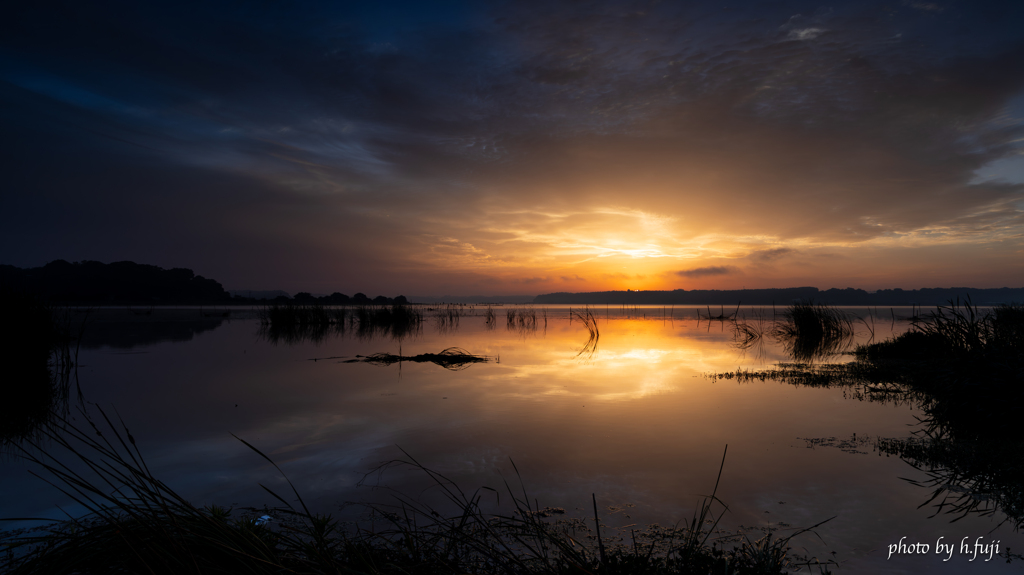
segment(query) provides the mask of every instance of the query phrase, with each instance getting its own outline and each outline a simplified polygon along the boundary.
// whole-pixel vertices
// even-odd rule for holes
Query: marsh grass
[[[911,482],[931,492],[922,506],[934,506],[936,515],[951,513],[956,520],[969,514],[992,515],[1001,510],[1016,530],[1024,526],[1024,471],[1018,455],[1024,451],[1024,432],[1019,423],[1019,411],[1024,399],[1024,338],[1024,307],[1015,304],[1000,306],[984,312],[968,302],[954,301],[920,317],[905,334],[857,347],[854,353],[856,361],[842,364],[781,364],[774,369],[715,374],[710,377],[743,381],[774,380],[793,385],[844,388],[844,395],[851,399],[915,405],[925,414],[919,417],[920,427],[911,438],[879,440],[879,452],[899,456],[925,476]]]
[[[860,361],[890,373],[912,387],[929,393],[935,398],[930,407],[937,416],[972,420],[982,425],[1007,427],[1001,418],[984,418],[983,413],[999,413],[1008,405],[1024,400],[1024,388],[1019,384],[1024,376],[1024,305],[1003,305],[982,313],[977,307],[957,301],[940,307],[912,325],[912,329],[896,337],[856,348],[855,355]]]
[[[996,359],[1008,356],[1019,360],[1024,352],[1024,305],[1002,305],[982,313],[968,299],[964,302],[957,300],[946,306],[940,306],[922,320],[915,321],[913,325],[915,331],[932,340],[935,346],[959,358],[977,358]]]
[[[117,426],[101,409],[102,426],[83,415],[88,430],[69,423],[64,432],[51,431],[49,439],[72,459],[62,462],[50,448],[22,449],[22,455],[45,472],[43,479],[89,510],[87,516],[53,522],[44,527],[0,535],[7,552],[0,556],[0,570],[9,574],[131,573],[176,574],[237,573],[332,573],[403,574],[411,573],[598,574],[782,573],[789,566],[787,538],[745,543],[728,551],[719,546],[717,526],[727,508],[716,495],[724,467],[725,455],[712,494],[700,501],[688,523],[669,528],[630,529],[631,547],[601,525],[595,496],[593,531],[584,518],[565,518],[565,509],[540,506],[528,493],[516,468],[516,482],[465,492],[450,479],[423,466],[410,456],[382,465],[377,474],[399,466],[423,475],[445,501],[445,514],[418,499],[393,491],[393,503],[368,506],[373,522],[346,527],[330,516],[312,513],[290,480],[287,497],[261,485],[282,506],[272,509],[274,523],[247,512],[238,517],[227,507],[196,507],[152,474],[128,427],[118,418]],[[256,447],[238,440],[284,475],[274,462]],[[484,498],[495,503],[485,511]]]
[[[936,359],[977,362],[1005,363],[1011,361],[1019,363],[1024,357],[1024,306],[1018,304],[1002,305],[983,312],[968,299],[952,301],[913,321],[911,330],[899,336],[875,344],[858,347],[857,354],[860,358],[873,361],[919,359]]]

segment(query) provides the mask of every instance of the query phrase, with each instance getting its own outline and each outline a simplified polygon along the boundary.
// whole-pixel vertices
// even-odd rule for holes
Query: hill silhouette
[[[193,270],[182,268],[164,269],[156,266],[125,261],[106,264],[95,261],[70,262],[57,260],[40,267],[23,269],[8,265],[0,265],[0,286],[9,291],[31,293],[51,302],[91,304],[134,304],[157,305],[185,303],[226,303],[231,301],[230,296],[218,282],[194,274]]]

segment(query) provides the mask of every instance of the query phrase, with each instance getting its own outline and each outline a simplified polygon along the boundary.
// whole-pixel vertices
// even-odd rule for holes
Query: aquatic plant
[[[514,331],[523,334],[537,330],[537,320],[536,311],[531,307],[514,307],[506,310],[506,327],[508,331]]]
[[[574,318],[583,323],[589,334],[589,338],[582,348],[578,351],[576,357],[584,357],[588,358],[592,357],[597,350],[600,335],[596,318],[590,310],[588,306],[582,310],[576,309],[570,309],[570,322]]]
[[[473,363],[485,363],[491,360],[487,356],[475,355],[470,353],[464,349],[456,347],[449,347],[437,353],[430,353],[407,356],[384,353],[379,353],[368,356],[357,355],[355,359],[347,360],[343,363],[356,363],[360,362],[386,366],[401,362],[424,363],[432,363],[453,371],[463,370]]]
[[[938,513],[993,515],[999,510],[1016,529],[1024,526],[1024,472],[1017,455],[1024,450],[1024,433],[1019,424],[1019,407],[1024,400],[1024,388],[1019,384],[1024,374],[1024,348],[1020,335],[1024,332],[1024,306],[1003,305],[984,313],[969,303],[952,302],[918,318],[910,330],[894,338],[857,347],[854,362],[842,364],[780,364],[776,369],[713,374],[712,378],[744,381],[773,379],[787,384],[845,388],[844,395],[853,399],[899,403],[911,402],[924,412],[914,437],[878,440],[878,451],[898,456],[925,475],[926,479],[911,481],[931,492],[923,505],[933,505]]]
[[[1001,523],[1009,523],[1016,531],[1024,527],[1024,464],[1018,456],[1022,445],[1021,441],[980,442],[953,438],[946,435],[947,428],[926,421],[923,428],[909,438],[878,438],[876,446],[880,453],[898,456],[920,472],[924,479],[905,478],[908,482],[931,492],[930,497],[918,507],[930,506],[934,511],[932,517],[943,514],[952,516],[955,521],[972,514],[991,517],[1002,510],[1004,517]]]
[[[435,310],[434,320],[437,331],[442,334],[451,332],[457,329],[459,325],[461,313],[461,307],[457,304],[448,304]]]
[[[736,318],[733,322],[733,338],[735,346],[744,351],[754,349],[758,358],[762,358],[765,353],[764,345],[766,336],[771,333],[773,323],[767,319],[764,310],[756,310],[752,312],[753,317],[750,321],[745,318]]]
[[[870,345],[860,346],[856,351],[857,356],[863,359],[875,361],[937,358],[944,361],[951,360],[972,362],[978,364],[990,362],[1004,363],[1008,360],[1019,362],[1024,358],[1024,306],[1017,304],[1000,305],[982,313],[978,306],[972,306],[969,297],[966,301],[954,300],[915,320],[910,330],[896,337]]]
[[[792,304],[782,314],[782,319],[774,324],[772,334],[782,341],[788,353],[798,361],[811,362],[844,351],[852,345],[855,333],[852,316],[833,306],[808,301]]]

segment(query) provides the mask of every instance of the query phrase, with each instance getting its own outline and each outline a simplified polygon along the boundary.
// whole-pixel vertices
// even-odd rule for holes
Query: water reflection
[[[919,507],[932,507],[932,517],[945,515],[955,522],[969,515],[1001,518],[999,524],[1008,523],[1017,531],[1024,525],[1024,463],[1019,456],[1024,450],[1024,434],[1019,426],[1018,401],[991,402],[962,396],[945,387],[922,386],[917,380],[949,377],[915,364],[909,372],[892,366],[856,362],[845,364],[783,364],[772,370],[730,372],[712,375],[713,379],[748,381],[779,381],[793,386],[842,389],[845,399],[896,406],[911,406],[922,412],[910,436],[853,438],[861,447],[868,445],[880,454],[897,456],[920,473],[917,478],[906,478],[907,483],[928,492]],[[979,390],[993,385],[992,378],[982,375],[966,386]],[[847,449],[849,442],[820,442],[816,444]]]
[[[570,310],[570,325],[573,319],[575,319],[582,323],[587,330],[589,335],[588,339],[576,356],[577,358],[592,359],[597,350],[597,347],[600,335],[598,327],[597,320],[589,308]]]
[[[332,307],[318,304],[302,305],[286,304],[265,306],[258,311],[260,323],[258,336],[273,344],[297,345],[307,342],[319,344],[330,338],[342,336],[350,333],[357,338],[370,340],[380,338],[398,341],[419,335],[425,318],[419,308],[404,305],[380,306]],[[440,312],[434,317],[440,331],[458,325],[458,309],[450,309],[447,314]]]
[[[73,310],[72,330],[81,334],[81,348],[86,349],[97,349],[105,347],[122,350],[129,350],[165,342],[189,342],[199,335],[216,329],[230,320],[230,311],[211,312],[194,309],[158,309],[145,314],[135,313],[130,309]]]
[[[460,304],[447,304],[447,305],[427,311],[433,311],[435,328],[439,334],[454,333],[458,328],[462,311],[464,306]]]
[[[707,317],[707,321],[731,322],[736,346],[744,350],[754,349],[758,357],[763,356],[765,337],[783,345],[786,352],[792,360],[804,363],[820,361],[852,350],[856,335],[853,322],[860,318],[849,311],[830,306],[810,303],[798,303],[788,307],[778,317],[773,313],[773,319],[768,321],[765,309],[754,310],[751,319],[739,316],[739,310],[727,316]],[[871,329],[872,339],[874,332],[872,319]]]
[[[273,458],[317,511],[336,513],[343,502],[376,498],[355,485],[375,464],[400,456],[396,444],[464,487],[498,486],[512,456],[532,494],[544,505],[563,506],[572,514],[596,493],[599,501],[635,507],[608,519],[616,525],[670,523],[689,516],[694,501],[713,484],[725,443],[730,450],[719,497],[731,507],[726,520],[734,527],[810,526],[839,512],[841,516],[817,531],[851,572],[909,571],[958,572],[940,562],[886,561],[884,547],[911,532],[922,541],[986,533],[995,526],[973,513],[951,528],[919,511],[921,488],[896,479],[902,475],[926,482],[926,472],[907,471],[902,460],[827,449],[808,449],[801,437],[907,437],[907,426],[925,415],[918,402],[895,404],[896,396],[874,401],[880,386],[784,385],[771,378],[739,382],[709,379],[703,375],[791,361],[784,344],[766,336],[760,358],[737,348],[731,322],[697,323],[695,308],[591,309],[600,326],[600,350],[585,362],[576,357],[591,336],[585,324],[566,307],[534,308],[537,328],[526,336],[507,327],[507,308],[492,307],[497,325],[489,328],[486,307],[459,309],[458,330],[438,333],[430,312],[422,308],[425,326],[398,342],[382,332],[371,338],[359,337],[348,312],[344,330],[316,339],[298,337],[288,346],[252,337],[260,322],[233,319],[185,344],[157,343],[138,356],[84,352],[83,386],[91,402],[116,406],[145,450],[153,472],[195,502],[260,506],[268,501],[259,485],[282,486],[280,477],[228,434],[244,437]],[[28,481],[23,468],[0,467],[0,486],[26,497],[4,501],[1,516],[40,516],[57,501]],[[455,346],[499,361],[475,362],[470,369],[450,371],[432,363],[406,361]],[[401,368],[343,361],[382,353],[401,357]],[[388,486],[407,494],[422,492],[418,477],[388,477]],[[886,337],[887,320],[874,337]],[[843,401],[860,393],[864,401]]]
[[[530,305],[525,307],[514,307],[506,310],[506,326],[508,331],[523,335],[536,332],[538,328],[538,320],[536,310]],[[546,330],[547,324],[546,309],[543,312],[543,325]]]

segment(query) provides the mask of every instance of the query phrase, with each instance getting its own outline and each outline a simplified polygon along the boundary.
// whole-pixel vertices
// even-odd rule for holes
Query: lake
[[[195,503],[258,507],[277,504],[258,484],[288,494],[287,483],[273,467],[233,436],[246,440],[272,458],[312,508],[355,520],[361,508],[348,502],[387,500],[391,488],[412,497],[434,497],[424,474],[408,469],[372,473],[383,462],[411,457],[468,490],[522,483],[532,500],[592,519],[591,494],[595,494],[607,526],[640,526],[688,521],[700,497],[712,493],[728,445],[717,496],[730,507],[719,527],[758,539],[762,528],[799,529],[836,517],[792,541],[798,553],[839,562],[842,573],[1019,573],[1021,563],[959,553],[959,544],[1000,541],[1000,548],[1024,549],[1022,536],[1000,522],[1005,516],[971,514],[956,522],[926,503],[932,492],[907,480],[926,481],[928,474],[876,449],[878,438],[908,438],[919,426],[920,408],[912,403],[877,399],[860,388],[796,386],[772,380],[748,382],[712,377],[719,373],[770,368],[791,359],[784,344],[767,337],[745,349],[738,345],[733,322],[697,318],[720,310],[691,307],[591,308],[600,334],[595,343],[568,306],[492,307],[498,321],[487,324],[487,306],[464,306],[457,320],[440,322],[429,309],[422,329],[396,338],[353,331],[276,338],[262,330],[254,310],[232,310],[226,318],[208,309],[159,309],[143,316],[123,308],[89,312],[79,357],[79,383],[89,410],[121,415],[156,476]],[[0,517],[56,517],[82,512],[70,499],[27,472],[29,465],[9,456],[0,463]],[[908,329],[911,309],[862,310],[855,341],[879,340]],[[379,352],[411,357],[457,347],[487,360],[449,368],[429,362],[371,363],[356,361]],[[929,554],[889,554],[890,544],[927,542]],[[509,326],[505,315],[508,310],[532,310],[536,324]],[[773,309],[742,307],[740,317],[772,321]],[[948,562],[934,550],[939,538],[958,547]],[[853,357],[838,354],[821,361],[846,362]]]

